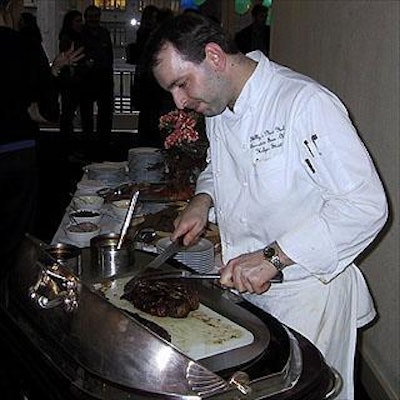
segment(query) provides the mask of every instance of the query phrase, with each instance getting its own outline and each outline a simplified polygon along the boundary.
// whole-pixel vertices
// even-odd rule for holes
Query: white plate
[[[215,265],[214,254],[214,250],[213,243],[206,239],[202,238],[199,242],[192,246],[184,249],[178,252],[173,258],[178,261],[194,270],[199,273],[205,273],[209,272],[213,270]],[[166,237],[159,240],[156,245],[157,251],[160,254],[171,242],[170,238]]]
[[[201,238],[197,243],[192,246],[183,249],[178,252],[178,254],[183,253],[190,253],[207,252],[211,250],[213,250],[213,243],[207,239]],[[171,242],[170,238],[166,237],[161,239],[157,242],[157,246],[161,248],[161,249],[165,249]]]

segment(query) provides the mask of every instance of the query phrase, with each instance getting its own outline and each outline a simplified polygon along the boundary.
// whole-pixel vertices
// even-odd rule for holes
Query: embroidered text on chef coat
[[[278,149],[282,147],[285,135],[286,134],[285,125],[277,126],[271,130],[267,129],[261,133],[257,133],[253,135],[250,135],[250,149],[254,151],[255,159],[257,160],[263,158],[270,158]]]

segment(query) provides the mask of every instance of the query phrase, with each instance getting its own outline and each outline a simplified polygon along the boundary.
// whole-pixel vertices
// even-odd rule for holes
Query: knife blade
[[[135,280],[140,276],[142,276],[143,272],[150,268],[156,269],[162,265],[166,261],[174,255],[182,247],[181,240],[178,239],[167,246],[164,251],[157,256],[150,262],[139,268],[136,272],[134,277],[125,284],[124,291],[125,293],[129,292]]]

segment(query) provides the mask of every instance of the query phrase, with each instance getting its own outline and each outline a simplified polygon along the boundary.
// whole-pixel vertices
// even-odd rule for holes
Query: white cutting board
[[[128,301],[120,298],[123,293],[123,289],[130,277],[120,279],[116,280],[107,285],[95,284],[95,289],[101,291],[110,302],[117,307],[138,314],[143,317],[154,322],[168,331],[171,336],[171,342],[182,352],[194,360],[198,360],[251,344],[254,340],[253,334],[246,329],[209,308],[201,304],[197,310],[190,312],[186,318],[181,318],[161,317],[153,316],[137,309]]]

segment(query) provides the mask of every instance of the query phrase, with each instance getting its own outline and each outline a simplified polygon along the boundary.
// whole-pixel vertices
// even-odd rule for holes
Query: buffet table
[[[233,292],[222,287],[215,281],[194,280],[192,284],[200,298],[200,307],[186,318],[154,317],[142,312],[121,298],[122,290],[137,266],[143,265],[155,258],[156,244],[137,244],[131,273],[104,277],[92,264],[89,243],[75,243],[66,236],[64,228],[70,221],[68,208],[52,243],[61,241],[80,246],[82,250],[82,275],[78,276],[62,265],[55,264],[42,247],[27,239],[21,248],[19,261],[6,282],[0,289],[0,313],[5,323],[0,326],[2,340],[20,361],[18,368],[32,399],[50,400],[83,399],[181,399],[258,400],[262,399],[283,400],[325,400],[335,398],[340,390],[340,377],[326,363],[316,348],[299,334],[285,327],[270,315],[255,307]],[[161,211],[175,202],[145,201],[143,197],[135,221],[142,224],[147,215]],[[102,208],[101,233],[119,232],[122,222],[112,214],[109,201]],[[171,259],[163,267],[173,270],[187,267]],[[165,328],[171,336],[170,340],[163,338],[153,326]],[[218,237],[212,228],[210,236],[218,250]],[[164,231],[158,231],[158,235],[169,235]]]

